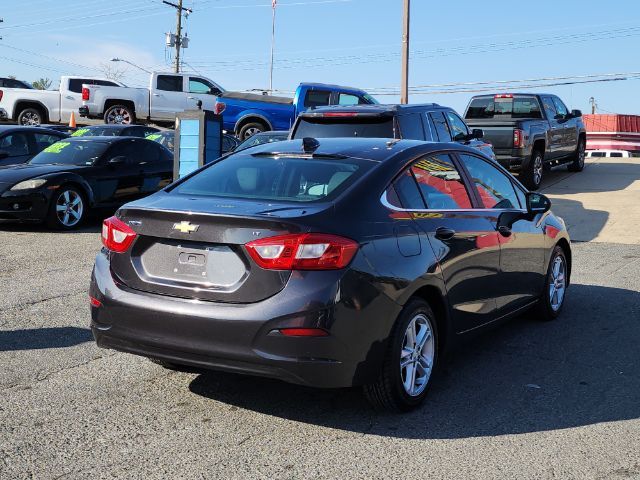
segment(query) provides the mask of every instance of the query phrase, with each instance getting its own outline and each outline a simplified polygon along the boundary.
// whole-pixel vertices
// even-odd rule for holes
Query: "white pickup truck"
[[[5,110],[7,119],[13,120],[22,125],[37,125],[47,123],[68,123],[72,112],[78,115],[78,110],[82,103],[81,93],[83,85],[96,85],[122,88],[123,84],[104,78],[99,78],[68,76],[63,76],[60,80],[59,90],[44,90],[0,87],[0,110]]]
[[[201,100],[203,108],[213,110],[217,96],[224,92],[223,88],[211,80],[192,73],[163,73],[155,72],[150,75],[149,88],[116,88],[98,85],[83,85],[82,92],[83,105],[79,110],[81,116],[91,118],[103,118],[106,124],[121,124],[153,122],[174,122],[176,113],[197,108],[197,102]]]

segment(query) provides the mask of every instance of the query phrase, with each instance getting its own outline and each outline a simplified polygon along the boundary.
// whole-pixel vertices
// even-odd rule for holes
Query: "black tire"
[[[87,216],[89,206],[84,193],[78,188],[74,186],[67,186],[63,185],[54,191],[49,208],[46,223],[49,228],[60,230],[71,230],[79,227]],[[66,210],[59,210],[59,207],[64,205]],[[80,204],[76,204],[76,199],[79,199]],[[65,221],[66,217],[70,220]]]
[[[104,113],[104,120],[105,124],[124,124],[126,125],[135,123],[135,114],[132,108],[126,105],[119,104],[117,105],[113,105],[107,109]]]
[[[581,172],[584,168],[585,162],[586,140],[584,137],[580,137],[576,151],[574,157],[573,162],[567,166],[567,170],[574,172]]]
[[[547,271],[543,291],[535,310],[536,317],[543,321],[550,321],[556,319],[560,314],[564,305],[566,297],[566,291],[569,285],[570,276],[569,275],[569,268],[564,250],[560,246],[556,246],[553,251],[551,257]],[[557,258],[561,259],[564,269],[564,287],[561,300],[559,306],[555,305],[552,299],[552,292],[551,285],[554,278],[553,271]]]
[[[268,130],[263,123],[255,122],[251,122],[246,124],[241,127],[238,133],[238,138],[243,141],[249,138],[257,133],[260,133]]]
[[[539,150],[534,150],[532,153],[531,158],[527,165],[523,169],[520,175],[520,179],[524,186],[531,190],[536,190],[541,186],[544,168],[544,154]]]
[[[439,365],[439,356],[438,333],[436,319],[428,303],[421,299],[413,299],[405,307],[396,322],[390,338],[382,369],[376,381],[363,387],[365,396],[375,409],[400,412],[412,410],[420,405],[428,393]],[[412,321],[419,316],[425,316],[429,321],[432,334],[431,346],[433,354],[431,370],[421,391],[415,395],[409,394],[403,384],[403,370],[400,364],[401,355],[404,350],[405,334]]]
[[[18,114],[17,120],[18,124],[27,126],[30,125],[39,125],[45,123],[45,116],[41,110],[33,107],[28,108],[24,109]]]

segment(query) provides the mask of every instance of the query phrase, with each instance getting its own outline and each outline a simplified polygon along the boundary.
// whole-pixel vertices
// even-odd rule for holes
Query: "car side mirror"
[[[580,110],[575,109],[571,111],[571,113],[572,117],[577,118],[582,117],[582,113],[581,110]]]
[[[112,158],[108,161],[108,163],[109,165],[114,166],[123,164],[126,162],[127,158],[126,156],[117,156]]]
[[[528,192],[526,197],[527,209],[528,213],[533,214],[544,213],[550,210],[551,206],[551,202],[549,198],[542,194],[534,192]]]
[[[565,115],[560,114],[556,114],[554,117],[555,120],[561,120],[565,119]]]
[[[4,159],[9,157],[9,152],[5,151],[0,151],[0,159]]]
[[[484,137],[484,133],[483,129],[473,129],[471,134],[472,138],[477,139],[481,139]]]

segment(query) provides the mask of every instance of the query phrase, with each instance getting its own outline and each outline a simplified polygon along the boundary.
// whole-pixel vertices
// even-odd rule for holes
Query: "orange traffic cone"
[[[76,121],[74,112],[72,110],[69,123],[69,127],[74,128],[76,128]]]

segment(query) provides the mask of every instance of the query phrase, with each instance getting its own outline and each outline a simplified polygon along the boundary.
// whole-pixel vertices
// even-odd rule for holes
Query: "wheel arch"
[[[409,299],[416,298],[421,299],[427,302],[433,311],[439,336],[438,341],[438,346],[441,352],[444,352],[449,345],[451,340],[453,331],[449,313],[448,304],[442,291],[437,287],[433,285],[424,285],[416,290]]]
[[[247,113],[238,119],[234,127],[234,131],[237,135],[242,127],[248,123],[250,123],[253,121],[264,124],[270,132],[273,128],[271,123],[264,115],[255,112],[250,112],[252,113]]]
[[[55,179],[55,183],[57,183],[59,189],[65,186],[72,186],[78,188],[82,194],[84,194],[88,202],[88,206],[90,207],[94,206],[95,202],[94,194],[89,184],[82,177],[75,175],[68,174],[62,177]]]
[[[20,113],[25,109],[30,108],[34,108],[40,111],[43,115],[43,123],[46,123],[49,119],[49,111],[47,107],[41,102],[36,100],[29,100],[25,99],[23,100],[16,100],[14,107],[14,111],[12,117],[13,120],[17,120]]]
[[[572,254],[569,242],[566,238],[561,238],[555,245],[561,247],[564,253],[567,260],[568,279],[567,284],[568,286],[571,278],[572,264]]]
[[[135,117],[136,113],[135,103],[131,100],[109,99],[105,100],[102,114],[105,115],[108,110],[112,107],[118,105],[122,105],[131,109]]]

